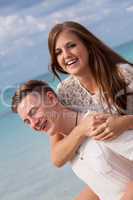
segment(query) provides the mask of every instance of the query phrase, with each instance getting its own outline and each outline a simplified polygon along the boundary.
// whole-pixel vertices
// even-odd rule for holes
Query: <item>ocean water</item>
[[[73,199],[77,195],[84,185],[73,173],[69,165],[58,169],[53,166],[50,159],[50,146],[48,138],[45,134],[40,134],[33,131],[30,128],[26,127],[16,114],[11,113],[9,106],[11,101],[11,97],[14,92],[14,88],[10,88],[3,93],[1,93],[0,110],[0,181],[0,200],[64,200]],[[120,54],[131,61],[133,61],[133,41],[127,43],[115,48]],[[53,80],[51,74],[45,74],[40,77],[36,77],[36,79],[47,80],[53,88],[56,88],[58,82],[57,80]]]

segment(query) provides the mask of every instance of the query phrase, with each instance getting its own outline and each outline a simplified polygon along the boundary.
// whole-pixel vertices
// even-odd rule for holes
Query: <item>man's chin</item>
[[[51,136],[55,135],[56,133],[56,131],[54,127],[51,127],[47,132],[48,135]]]

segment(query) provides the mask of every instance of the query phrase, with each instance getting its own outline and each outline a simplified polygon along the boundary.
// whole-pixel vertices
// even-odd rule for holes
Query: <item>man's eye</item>
[[[25,119],[24,122],[26,125],[30,125],[30,121],[27,119]]]
[[[29,113],[30,116],[33,116],[36,112],[38,108],[35,107],[31,109]]]

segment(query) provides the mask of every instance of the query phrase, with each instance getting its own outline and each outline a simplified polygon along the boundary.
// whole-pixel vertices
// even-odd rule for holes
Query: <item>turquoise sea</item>
[[[12,114],[9,107],[11,96],[14,92],[14,88],[9,88],[5,92],[1,92],[0,109],[0,200],[65,200],[72,200],[81,189],[83,187],[83,183],[74,175],[68,164],[65,167],[58,169],[52,166],[50,159],[50,147],[49,143],[48,138],[45,134],[36,133],[24,125],[22,121],[18,117],[16,114]],[[133,41],[130,41],[115,48],[116,51],[126,58],[133,62]],[[53,81],[51,74],[45,74],[40,77],[34,77],[34,79],[38,79],[47,80],[54,89],[59,82],[56,80]]]

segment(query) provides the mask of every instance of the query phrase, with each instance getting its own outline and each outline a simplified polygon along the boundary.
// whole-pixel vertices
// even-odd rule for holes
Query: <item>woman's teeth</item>
[[[71,60],[66,62],[65,61],[66,65],[70,65],[75,63],[76,61],[77,63],[77,59],[75,59]]]

